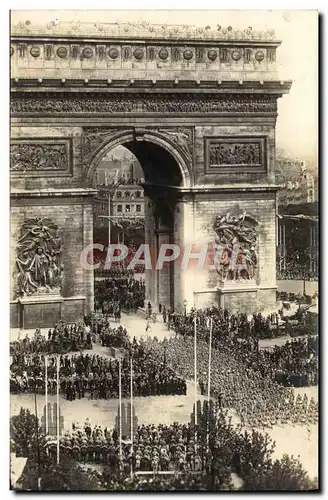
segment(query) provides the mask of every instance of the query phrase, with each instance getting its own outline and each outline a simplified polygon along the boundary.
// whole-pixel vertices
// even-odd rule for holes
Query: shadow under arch
[[[167,161],[170,157],[172,165],[174,163],[179,174],[181,179],[178,183],[176,174],[171,184],[183,187],[190,187],[194,185],[192,169],[192,161],[184,151],[169,138],[157,131],[153,131],[148,129],[127,129],[109,133],[107,138],[105,137],[103,142],[92,155],[86,167],[85,174],[85,179],[87,186],[91,187],[98,165],[107,153],[119,146],[123,146],[130,150],[138,159],[145,174],[146,179],[148,173],[148,180],[154,180],[156,174],[152,170],[156,161],[160,168],[162,163],[167,170],[169,162]],[[149,159],[151,158],[149,169],[147,173],[147,154]],[[160,153],[162,151],[163,162],[161,162]],[[154,179],[149,179],[152,175]]]

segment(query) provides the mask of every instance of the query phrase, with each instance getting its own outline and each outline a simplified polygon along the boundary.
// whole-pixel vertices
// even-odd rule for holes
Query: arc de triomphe
[[[11,318],[12,326],[49,326],[61,316],[65,321],[72,321],[93,309],[93,271],[80,265],[81,251],[93,242],[92,200],[95,193],[93,181],[97,166],[106,153],[119,145],[125,145],[137,157],[144,171],[145,183],[146,241],[156,253],[162,243],[177,243],[182,249],[192,245],[195,252],[210,242],[229,244],[237,239],[253,264],[253,271],[237,277],[226,268],[223,260],[221,272],[193,265],[182,271],[180,259],[160,271],[152,270],[146,272],[147,299],[182,311],[184,302],[196,307],[218,304],[233,310],[255,311],[275,309],[276,293],[276,236],[275,131],[278,98],[290,90],[291,82],[278,80],[276,69],[276,51],[280,44],[270,32],[201,29],[136,25],[102,25],[65,23],[43,26],[21,23],[12,27],[11,36]],[[34,288],[36,268],[42,273],[42,258],[51,242],[57,240],[62,269],[60,289],[39,294],[39,288]],[[42,249],[35,258],[28,253],[33,242]],[[46,264],[56,270],[55,250]],[[25,294],[17,285],[18,276],[25,284]],[[31,229],[31,221],[41,220],[38,229]],[[231,227],[237,238],[231,240]],[[41,248],[45,240],[47,249]]]

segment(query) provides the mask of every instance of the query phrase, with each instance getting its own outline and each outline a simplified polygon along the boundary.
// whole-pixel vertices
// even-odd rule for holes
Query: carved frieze
[[[210,167],[215,166],[213,167],[224,165],[260,165],[260,144],[257,142],[252,142],[246,143],[245,142],[232,144],[228,143],[211,144],[209,153],[210,155]]]
[[[93,113],[106,114],[149,113],[189,113],[275,113],[277,109],[276,96],[236,95],[232,97],[227,95],[209,95],[179,97],[175,94],[169,95],[147,96],[139,94],[130,95],[108,94],[102,98],[91,98],[87,96],[63,98],[36,97],[32,99],[24,98],[12,98],[11,103],[11,114],[16,115],[28,113],[47,114],[55,115],[60,113],[87,114]]]
[[[11,173],[19,175],[33,175],[38,176],[43,174],[54,175],[71,173],[71,145],[69,139],[27,139],[12,139],[10,147],[10,167]]]
[[[205,166],[207,173],[241,173],[265,171],[266,167],[265,158],[265,153],[266,141],[265,137],[256,137],[252,138],[248,137],[229,138],[223,137],[205,138]]]
[[[206,71],[217,71],[220,67],[220,62],[225,64],[235,61],[240,61],[238,68],[243,63],[248,63],[252,60],[260,62],[266,59],[271,64],[275,62],[276,48],[271,46],[266,49],[260,44],[250,51],[246,39],[244,45],[235,45],[233,41],[228,45],[221,47],[217,40],[212,40],[213,46],[208,50],[197,43],[188,44],[188,48],[182,43],[177,46],[175,42],[173,45],[169,39],[165,48],[154,40],[150,43],[145,41],[139,41],[137,45],[130,43],[124,39],[112,40],[111,44],[103,40],[102,50],[98,50],[98,44],[94,41],[90,41],[87,46],[83,41],[76,40],[71,43],[54,39],[49,39],[44,43],[31,40],[24,43],[24,50],[22,50],[23,45],[13,40],[12,47],[19,50],[21,59],[30,59],[29,54],[36,59],[44,57],[48,60],[62,60],[61,67],[65,66],[65,61],[69,67],[69,61],[80,59],[81,67],[85,66],[81,61],[95,58],[97,60],[107,63],[110,68],[114,59],[116,68],[122,67],[122,63],[129,61],[147,63],[156,60],[160,63],[165,60],[168,67],[172,67],[176,70],[178,61],[185,61],[181,66],[183,70],[186,61],[197,65],[203,63],[207,54],[206,62],[209,63]],[[230,71],[238,70],[235,64],[230,64]],[[49,42],[53,43],[54,50],[48,51]],[[265,67],[260,67],[261,71],[265,71]],[[275,68],[272,64],[270,71]]]

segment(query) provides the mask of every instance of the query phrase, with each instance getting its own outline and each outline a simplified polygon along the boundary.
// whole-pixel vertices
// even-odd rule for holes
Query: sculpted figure
[[[30,295],[34,293],[42,293],[54,290],[58,292],[61,287],[61,280],[63,267],[59,260],[60,254],[61,241],[57,233],[57,226],[49,219],[34,218],[28,220],[23,224],[21,234],[17,244],[17,249],[16,264],[18,271],[17,280],[18,294],[23,295]]]
[[[236,212],[236,210],[231,213],[227,212],[224,214],[217,216],[214,227],[217,236],[214,241],[223,248],[218,271],[221,280],[227,280],[238,281],[241,279],[249,280],[254,278],[258,260],[255,248],[256,246],[256,227],[258,223],[255,219],[244,210]]]

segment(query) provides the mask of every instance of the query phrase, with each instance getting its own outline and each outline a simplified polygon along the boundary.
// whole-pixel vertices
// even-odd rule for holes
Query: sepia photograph
[[[19,492],[278,492],[319,491],[319,212],[318,117],[319,12],[315,10],[12,10],[8,12],[10,31],[10,292],[10,489]]]

